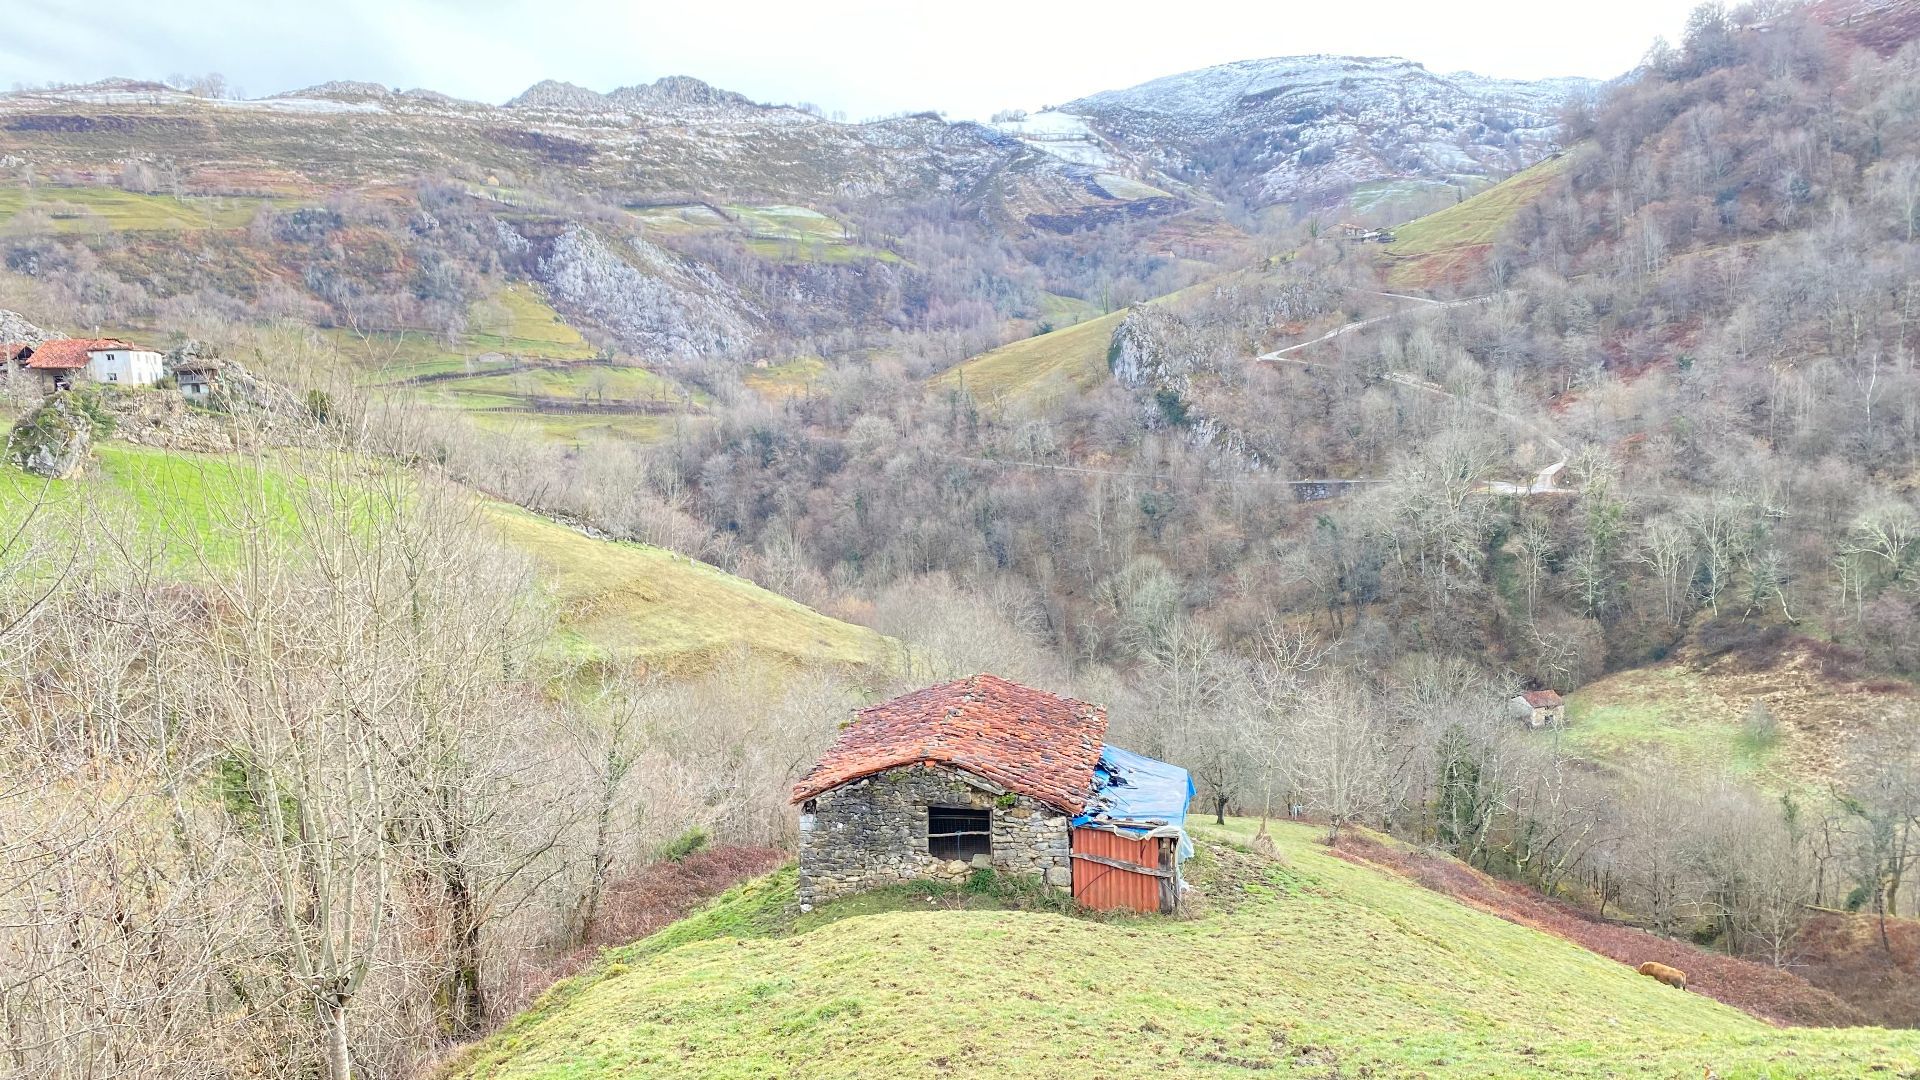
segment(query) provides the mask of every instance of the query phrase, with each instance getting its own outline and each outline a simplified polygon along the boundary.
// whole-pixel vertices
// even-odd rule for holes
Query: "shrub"
[[[706,829],[696,826],[687,830],[668,843],[662,850],[662,858],[671,862],[678,862],[705,849],[709,845],[710,837]]]
[[[305,407],[315,422],[320,423],[327,423],[333,408],[333,401],[331,395],[320,389],[310,389],[305,398]]]
[[[1778,721],[1764,701],[1756,698],[1744,717],[1742,734],[1750,749],[1763,750],[1771,748],[1779,742],[1781,735]]]
[[[104,437],[112,434],[117,425],[117,418],[106,406],[98,389],[89,387],[72,391],[73,398],[81,413],[89,422],[96,437]]]

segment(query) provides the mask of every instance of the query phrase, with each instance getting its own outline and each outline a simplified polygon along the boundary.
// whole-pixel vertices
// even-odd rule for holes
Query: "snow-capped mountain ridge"
[[[1063,231],[1114,215],[1155,215],[1229,196],[1255,204],[1334,200],[1361,183],[1400,180],[1431,182],[1515,172],[1552,150],[1561,103],[1592,85],[1584,79],[1506,80],[1465,73],[1438,76],[1410,59],[1318,55],[1248,60],[1162,77],[1135,87],[1092,94],[1054,109],[986,125],[921,114],[848,125],[793,106],[761,103],[689,76],[672,76],[602,92],[555,79],[538,82],[502,106],[365,82],[331,82],[266,98],[201,97],[162,84],[121,80],[0,94],[0,114],[41,134],[47,165],[79,169],[119,167],[61,132],[99,129],[142,130],[152,147],[178,164],[203,163],[217,173],[263,165],[289,169],[318,183],[358,182],[375,173],[396,181],[482,159],[494,170],[502,146],[529,158],[512,169],[562,167],[595,173],[635,202],[724,189],[767,201],[799,203],[898,192],[916,197],[959,197],[1002,219]],[[347,113],[358,126],[348,132],[316,131],[311,144],[292,136],[290,123],[329,124]],[[250,145],[271,146],[284,160],[248,161]]]
[[[1493,78],[1466,71],[1436,75],[1419,62],[1399,57],[1373,57],[1315,54],[1244,60],[1157,78],[1130,88],[1093,93],[1060,107],[1059,111],[1090,116],[1118,108],[1208,119],[1245,104],[1276,95],[1316,94],[1334,90],[1372,94],[1394,89],[1385,79],[1398,80],[1400,96],[1415,100],[1444,97],[1448,89],[1477,101],[1503,107],[1554,109],[1572,92],[1597,86],[1593,80],[1578,78],[1523,80]]]
[[[1058,107],[1056,112],[1081,117],[1108,142],[1152,156],[1170,170],[1235,189],[1261,202],[1321,198],[1367,180],[1513,171],[1544,155],[1553,145],[1560,107],[1570,98],[1598,86],[1588,79],[1509,80],[1465,72],[1441,75],[1405,58],[1313,55],[1246,60],[1158,78],[1131,88],[1095,93]]]

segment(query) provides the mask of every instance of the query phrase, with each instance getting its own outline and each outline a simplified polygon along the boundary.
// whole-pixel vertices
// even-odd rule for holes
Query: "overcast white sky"
[[[1406,56],[1441,72],[1465,69],[1502,77],[1614,76],[1633,66],[1657,34],[1674,39],[1695,0],[1275,0],[1262,3],[1192,0],[1086,3],[1010,0],[891,3],[833,0],[799,3],[624,0],[0,0],[0,86],[219,71],[253,97],[333,79],[364,80],[500,103],[541,78],[558,78],[602,91],[671,74],[690,74],[765,102],[812,102],[855,119],[904,110],[934,109],[974,119],[1004,107],[1033,108],[1194,68],[1248,58],[1309,53]]]

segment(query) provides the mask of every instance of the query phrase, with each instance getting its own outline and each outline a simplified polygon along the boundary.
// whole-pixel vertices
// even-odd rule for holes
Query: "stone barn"
[[[962,879],[978,867],[1034,876],[1095,906],[1170,910],[1178,894],[1178,862],[1189,849],[1182,828],[1192,787],[1184,770],[1106,746],[1105,709],[984,674],[928,688],[861,710],[791,794],[801,808],[798,899],[806,906],[878,886],[920,879]],[[1082,895],[1096,878],[1106,885]],[[1138,887],[1118,887],[1138,877]]]
[[[1537,690],[1523,693],[1510,700],[1510,708],[1516,718],[1523,721],[1531,728],[1542,728],[1559,724],[1563,721],[1565,712],[1564,699],[1554,690]]]

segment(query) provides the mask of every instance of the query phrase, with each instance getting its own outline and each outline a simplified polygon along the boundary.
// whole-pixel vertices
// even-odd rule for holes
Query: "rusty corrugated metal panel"
[[[1097,910],[1125,910],[1152,912],[1167,910],[1167,900],[1171,895],[1171,880],[1154,874],[1132,872],[1100,862],[1075,858],[1073,868],[1073,894],[1084,906]],[[1165,864],[1162,840],[1129,838],[1106,830],[1082,828],[1071,831],[1072,852],[1159,869]]]

